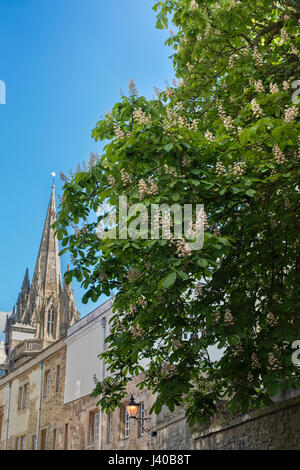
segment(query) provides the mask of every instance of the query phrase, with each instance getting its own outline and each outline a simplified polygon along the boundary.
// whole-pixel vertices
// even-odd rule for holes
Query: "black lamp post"
[[[143,421],[150,420],[152,419],[150,418],[142,418],[142,420],[137,417],[138,412],[140,405],[140,404],[135,403],[133,395],[131,395],[130,400],[127,406],[126,407],[129,418],[134,419],[136,419],[144,431],[149,434],[151,430],[149,429],[144,428],[143,423]],[[151,435],[154,436],[156,435],[156,432],[152,432]]]

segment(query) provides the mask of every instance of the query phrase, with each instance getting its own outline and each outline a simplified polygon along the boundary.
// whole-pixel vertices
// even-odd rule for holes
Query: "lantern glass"
[[[127,408],[127,412],[131,419],[132,418],[136,418],[138,412],[139,406],[139,404],[135,403],[133,395],[131,395],[131,399],[126,408]]]

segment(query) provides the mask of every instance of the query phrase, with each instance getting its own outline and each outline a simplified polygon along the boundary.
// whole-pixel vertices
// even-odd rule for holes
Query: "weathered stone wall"
[[[161,425],[157,427],[157,435],[151,438],[151,444],[150,448],[154,450],[193,450],[193,442],[188,424],[187,424],[183,414],[181,417],[173,418],[173,420]]]
[[[185,420],[184,411],[180,406],[172,414],[165,406],[157,416],[149,413],[156,397],[147,390],[139,390],[138,385],[143,379],[142,375],[133,378],[128,384],[126,396],[123,401],[123,409],[113,411],[111,441],[108,437],[109,423],[107,414],[103,413],[98,437],[95,443],[91,442],[91,412],[99,412],[97,405],[99,397],[93,398],[87,395],[64,404],[64,397],[66,374],[66,344],[61,340],[21,365],[0,379],[0,409],[2,416],[2,427],[0,448],[4,450],[6,432],[9,383],[11,384],[11,404],[7,448],[15,449],[17,437],[25,436],[25,449],[32,449],[33,439],[37,432],[41,376],[40,364],[44,364],[42,377],[43,389],[41,404],[39,443],[40,448],[42,432],[46,431],[45,448],[49,450],[54,448],[54,436],[56,449],[97,449],[128,450],[151,449],[155,450],[254,449],[300,449],[300,396],[295,397],[231,420],[223,414],[217,417],[209,427],[196,427],[191,430]],[[124,407],[128,402],[132,393],[137,403],[144,403],[146,417],[152,417],[143,423],[146,428],[156,432],[156,437],[146,432],[142,435],[137,421],[131,419],[129,436],[124,436]],[[18,389],[26,384],[29,384],[28,407],[18,410]],[[45,397],[44,379],[46,371],[50,371],[50,380],[49,395]],[[59,380],[57,383],[57,365],[60,369]],[[66,443],[66,424],[68,429],[68,438]]]
[[[157,433],[155,437],[151,437],[150,445],[149,447],[154,450],[189,450],[193,449],[193,441],[191,436],[190,429],[185,420],[185,412],[181,407],[175,408],[174,412],[170,412],[166,406],[163,406],[161,412],[156,416],[155,420],[156,424],[154,429]]]
[[[121,429],[121,409],[115,409],[113,416],[113,426],[112,441],[111,443],[107,442],[108,416],[104,413],[104,449],[136,450],[140,450],[151,449],[151,442],[150,435],[146,431],[141,437],[139,423],[133,419],[130,420],[130,434],[128,438],[124,437],[120,431]],[[131,394],[133,394],[136,403],[144,403],[144,416],[151,419],[144,422],[144,428],[151,430],[155,428],[156,424],[156,416],[154,413],[150,416],[149,412],[155,400],[155,396],[148,391],[147,389],[139,390],[137,386],[143,380],[143,376],[141,373],[139,376],[133,377],[127,386],[127,395],[123,401],[124,406],[129,402]]]
[[[4,385],[6,386],[0,387],[0,407],[1,419],[0,440],[0,450],[3,450],[5,446],[6,431],[7,421],[7,416],[8,398],[9,386],[8,384]]]
[[[66,356],[66,348],[65,346],[44,361],[43,376],[43,389],[41,405],[40,426],[40,435],[43,430],[46,430],[46,449],[54,449],[54,431],[56,428],[56,438],[55,449],[64,449],[64,434],[65,430],[64,426],[67,421],[65,415],[63,403],[64,399],[65,378]],[[50,370],[50,380],[49,395],[45,397],[44,383],[45,377],[45,373]],[[60,366],[58,385],[57,382],[57,366]],[[36,433],[34,427],[32,430],[28,430],[32,435]]]
[[[103,412],[101,432],[99,423],[99,433],[97,443],[91,443],[89,428],[90,418],[90,413],[94,411],[99,411],[97,404],[99,397],[94,398],[87,395],[64,405],[63,416],[65,423],[69,423],[69,436],[68,449],[71,450],[77,449],[82,450],[84,449],[91,450],[99,449],[100,445],[106,450],[114,449],[127,450],[141,450],[150,448],[150,443],[149,436],[146,431],[141,437],[139,430],[139,423],[135,420],[130,419],[130,431],[128,437],[123,436],[121,430],[122,426],[120,421],[124,419],[120,407],[114,411],[112,417],[112,438],[110,442],[108,438],[109,422],[109,418],[107,414]],[[142,379],[141,375],[132,379],[127,388],[127,394],[123,401],[125,405],[129,400],[131,394],[134,394],[134,398],[136,402],[145,404],[145,417],[149,417],[149,411],[155,398],[146,390],[138,390],[137,385]],[[151,415],[151,421],[147,420],[144,424],[145,429],[152,428],[155,424],[156,415]]]
[[[25,436],[25,449],[33,449],[33,437],[37,434],[38,416],[41,377],[40,368],[40,363],[44,363],[42,380],[44,381],[44,372],[50,369],[50,388],[48,397],[44,397],[44,389],[42,393],[40,424],[40,431],[47,428],[46,449],[53,449],[53,430],[58,428],[58,438],[60,433],[64,432],[64,421],[63,406],[66,356],[66,347],[63,341],[59,341],[31,359],[26,362],[21,364],[0,380],[0,407],[2,407],[4,414],[4,419],[2,424],[2,428],[0,448],[4,450],[7,423],[6,419],[8,407],[8,395],[9,383],[11,383],[11,390],[8,432],[7,449],[16,449],[16,437]],[[18,397],[19,387],[29,384],[28,406],[25,408],[18,409]],[[58,389],[56,392],[56,377],[57,365],[60,365],[60,376]]]
[[[300,450],[300,398],[299,396],[282,403],[251,412],[246,415],[238,417],[230,422],[219,425],[216,424],[206,429],[193,433],[194,447],[197,450]]]

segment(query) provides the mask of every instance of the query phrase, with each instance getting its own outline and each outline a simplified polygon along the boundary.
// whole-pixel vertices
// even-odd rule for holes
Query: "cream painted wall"
[[[28,382],[26,381],[20,382],[19,377],[12,381],[11,393],[10,416],[8,437],[18,434],[26,434],[28,424],[29,412],[30,414],[29,407],[23,410],[18,410],[18,394],[20,383],[24,384]],[[29,401],[36,399],[36,405],[35,403],[36,412],[38,409],[38,398],[39,394],[40,374],[40,370],[38,366],[28,372],[29,382]]]
[[[95,387],[93,377],[95,373],[98,380],[101,378],[102,366],[102,361],[97,357],[102,351],[103,338],[102,335],[102,327],[99,318],[88,324],[80,330],[67,339],[66,370],[65,397],[63,402],[67,403],[91,393]]]

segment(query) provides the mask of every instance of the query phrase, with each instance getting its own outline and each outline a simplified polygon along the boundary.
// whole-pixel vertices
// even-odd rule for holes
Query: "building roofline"
[[[67,333],[67,338],[68,338],[76,332],[80,330],[97,318],[111,309],[112,306],[114,301],[115,296],[112,296],[106,301],[91,312],[77,322],[73,325],[68,328]]]

